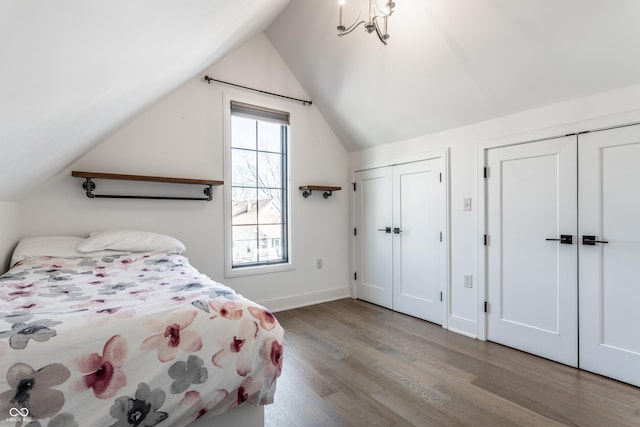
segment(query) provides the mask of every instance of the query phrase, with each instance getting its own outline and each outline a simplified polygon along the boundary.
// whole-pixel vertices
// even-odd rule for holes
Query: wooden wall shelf
[[[213,186],[223,185],[225,181],[198,179],[152,176],[140,175],[118,174],[94,172],[72,171],[71,175],[74,177],[84,178],[83,188],[86,192],[87,197],[92,198],[116,198],[139,199],[181,200],[193,200],[208,201],[212,200],[213,194]],[[197,185],[205,185],[204,192],[205,197],[185,197],[163,196],[144,196],[93,194],[96,186],[92,179],[118,180],[135,181],[166,183]]]
[[[325,199],[332,195],[332,192],[341,190],[341,187],[337,186],[331,186],[309,185],[305,185],[298,188],[304,192],[302,194],[304,198],[308,198],[312,193],[312,191],[323,191],[323,196]]]

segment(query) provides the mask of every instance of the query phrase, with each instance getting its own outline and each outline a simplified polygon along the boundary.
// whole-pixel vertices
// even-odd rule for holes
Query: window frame
[[[233,277],[277,272],[290,270],[294,269],[293,252],[291,193],[292,195],[290,166],[291,160],[291,145],[293,122],[293,113],[286,106],[263,99],[223,96],[224,136],[224,182],[225,196],[224,211],[225,223],[224,227],[225,235],[225,277]],[[282,202],[282,208],[286,210],[285,226],[284,235],[288,242],[281,242],[279,247],[288,249],[287,261],[274,263],[254,264],[233,267],[232,199],[233,195],[232,184],[231,112],[231,102],[235,102],[272,110],[285,111],[289,113],[289,123],[286,141],[285,158],[283,183],[287,183]]]

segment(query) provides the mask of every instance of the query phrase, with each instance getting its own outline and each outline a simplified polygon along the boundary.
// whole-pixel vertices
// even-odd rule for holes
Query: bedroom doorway
[[[640,193],[636,188],[640,178],[640,124],[487,150],[488,177],[486,181],[488,244],[486,248],[487,303],[487,339],[586,370],[640,386],[640,336],[635,330],[640,321],[640,289],[637,285],[640,261]]]
[[[356,296],[360,299],[442,325],[445,317],[446,250],[446,197],[444,179],[444,161],[441,156],[433,159],[355,172],[355,189]]]

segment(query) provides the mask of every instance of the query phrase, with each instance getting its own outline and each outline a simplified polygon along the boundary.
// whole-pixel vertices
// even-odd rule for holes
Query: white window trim
[[[291,178],[291,149],[292,131],[294,120],[294,114],[285,104],[275,103],[269,99],[261,97],[245,97],[241,95],[222,93],[223,106],[222,111],[223,112],[224,166],[224,222],[225,246],[224,250],[225,256],[225,278],[281,272],[295,269],[293,251],[293,236],[291,224],[293,216]],[[290,121],[287,152],[288,189],[287,196],[288,216],[287,220],[288,248],[288,262],[232,268],[232,262],[233,257],[232,250],[232,239],[231,226],[232,222],[230,206],[232,202],[231,179],[231,149],[230,145],[231,111],[231,101],[255,105],[282,111],[288,111],[290,115]]]

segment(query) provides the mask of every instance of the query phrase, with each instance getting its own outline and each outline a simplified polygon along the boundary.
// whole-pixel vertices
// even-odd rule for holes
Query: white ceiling
[[[22,197],[22,192],[41,184],[87,151],[109,132],[153,102],[196,75],[234,48],[265,29],[287,4],[289,0],[195,0],[184,1],[164,0],[112,0],[107,2],[79,0],[36,1],[31,0],[0,1],[0,136],[0,200],[14,200]]]
[[[108,3],[82,0],[0,1],[0,151],[0,200],[19,200],[25,192],[45,182],[147,106],[202,71],[249,38],[264,31],[347,148],[351,151],[453,128],[549,104],[640,83],[640,0],[396,0],[397,6],[389,24],[391,37],[387,47],[361,29],[343,38],[336,37],[337,0],[135,0],[113,0]]]
[[[454,128],[550,104],[640,83],[640,0],[395,0],[397,6],[389,22],[389,46],[382,45],[374,34],[366,34],[362,28],[340,39],[336,34],[338,15],[337,0],[291,0],[290,4],[265,33],[269,38],[346,147],[352,151]],[[345,15],[360,6],[361,0],[347,0]]]

